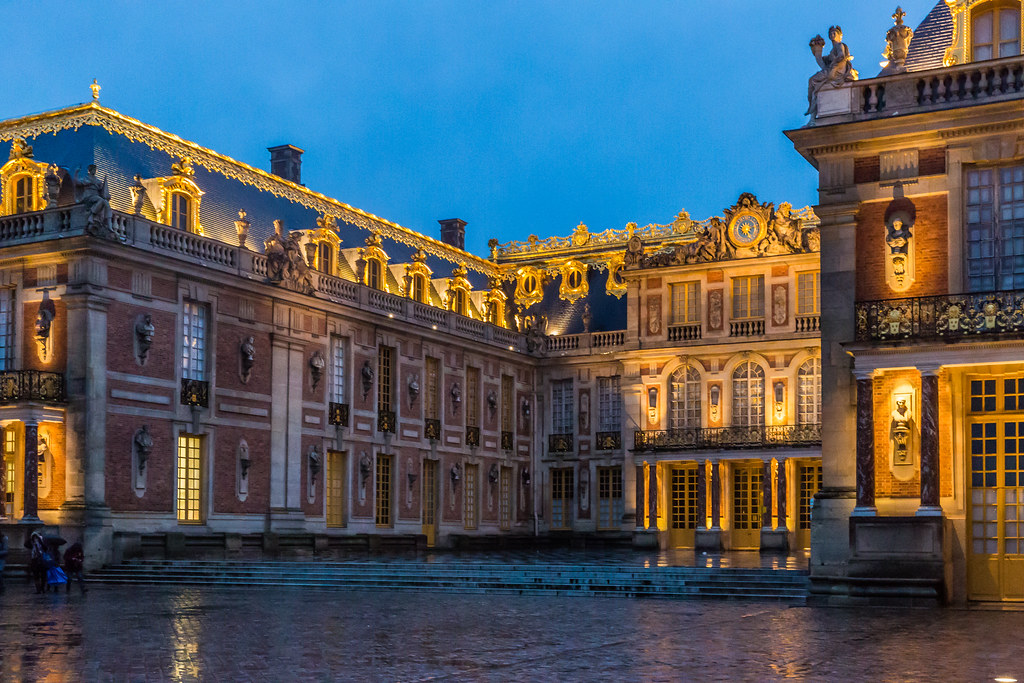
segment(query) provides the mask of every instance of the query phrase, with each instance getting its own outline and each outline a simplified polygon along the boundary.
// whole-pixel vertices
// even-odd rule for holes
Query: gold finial
[[[899,5],[892,16],[896,26],[900,26],[903,25],[903,19],[906,15],[906,14]]]
[[[93,101],[99,101],[99,93],[102,87],[98,84],[97,79],[94,78],[92,84],[89,86],[92,93],[92,97]]]

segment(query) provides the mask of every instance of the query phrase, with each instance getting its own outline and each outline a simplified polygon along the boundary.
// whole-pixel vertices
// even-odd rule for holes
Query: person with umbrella
[[[64,554],[64,565],[67,578],[66,592],[70,592],[72,578],[76,579],[83,595],[85,594],[87,590],[84,584],[84,575],[83,571],[84,563],[84,550],[81,542],[79,541],[70,546]]]

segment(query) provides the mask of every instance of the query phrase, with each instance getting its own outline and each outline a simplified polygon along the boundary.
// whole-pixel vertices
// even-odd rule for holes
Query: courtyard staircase
[[[806,570],[786,569],[575,564],[455,562],[434,562],[411,560],[306,561],[226,560],[139,560],[93,571],[87,576],[90,582],[179,586],[192,585],[249,588],[254,586],[311,589],[362,590],[368,591],[393,590],[531,595],[640,597],[684,600],[709,599],[780,601],[803,604],[809,587]]]

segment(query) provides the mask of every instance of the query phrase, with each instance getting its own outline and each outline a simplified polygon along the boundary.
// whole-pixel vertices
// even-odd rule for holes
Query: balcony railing
[[[549,435],[549,453],[571,453],[574,448],[574,435],[571,433],[555,433]]]
[[[466,445],[470,447],[479,447],[480,443],[480,428],[477,426],[467,426],[466,429],[466,438],[465,436]]]
[[[622,436],[620,431],[604,431],[596,433],[596,450],[616,450],[622,447]]]
[[[804,332],[816,332],[820,331],[820,315],[799,315],[795,317],[795,331],[799,333]]]
[[[987,335],[1011,334],[1024,335],[1024,290],[918,297],[856,303],[856,340],[882,342],[915,339],[933,339],[954,340]]]
[[[396,416],[394,411],[378,410],[377,430],[378,432],[391,433],[395,433],[396,429]]]
[[[636,431],[634,438],[634,451],[742,449],[821,446],[821,424],[806,424],[801,425],[772,425],[738,426],[715,428],[689,428]]]
[[[514,437],[513,432],[509,431],[501,431],[500,441],[501,449],[507,451],[513,450],[514,446]]]
[[[702,339],[702,327],[700,323],[688,323],[684,324],[673,324],[668,327],[668,340],[671,342],[688,341],[694,341]]]
[[[10,370],[0,372],[0,403],[8,403],[20,401],[37,401],[53,403],[61,403],[66,400],[64,375],[59,373],[31,370]]]
[[[204,407],[208,407],[209,401],[209,381],[182,378],[181,382],[180,403],[186,405]]]
[[[730,337],[751,336],[763,336],[765,333],[765,323],[764,319],[755,319],[753,320],[742,320],[730,322]]]
[[[434,419],[428,418],[424,420],[424,433],[426,438],[435,441],[441,440],[441,423],[439,419]]]
[[[350,420],[350,413],[349,404],[330,402],[328,412],[328,420],[329,424],[348,427]]]

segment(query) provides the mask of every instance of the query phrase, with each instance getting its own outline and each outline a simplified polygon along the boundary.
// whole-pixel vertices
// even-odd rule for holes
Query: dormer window
[[[422,249],[418,249],[412,256],[410,263],[405,266],[404,286],[406,295],[415,301],[421,303],[429,303],[430,295],[430,279],[432,272],[426,264],[426,254]]]
[[[12,182],[14,189],[14,213],[21,213],[33,210],[34,197],[35,193],[35,184],[33,178],[28,175],[20,175],[13,179]]]
[[[463,265],[459,265],[453,270],[452,277],[448,279],[447,299],[448,309],[461,315],[470,316],[469,303],[469,296],[471,284],[466,277],[467,273],[467,269]]]
[[[192,232],[191,215],[191,201],[188,196],[180,192],[172,192],[170,195],[170,223],[172,227],[188,232]]]
[[[464,289],[458,288],[454,292],[452,307],[452,311],[462,315],[467,315],[468,303],[468,298]]]
[[[411,298],[416,301],[422,303],[426,303],[427,281],[426,277],[421,274],[412,275],[411,286]]]
[[[993,2],[984,4],[973,11],[971,17],[971,41],[973,62],[1019,55],[1021,52],[1021,2]]]
[[[317,255],[317,270],[327,274],[334,274],[334,257],[332,245],[328,242],[320,242]]]
[[[9,161],[0,168],[0,186],[3,196],[3,214],[8,215],[43,210],[47,204],[45,179],[47,176],[48,164],[35,161],[33,157],[33,149],[24,139],[18,138],[13,141]],[[56,166],[51,171],[56,172]]]
[[[140,208],[144,215],[175,229],[190,233],[203,234],[199,218],[200,204],[203,193],[195,182],[195,172],[190,159],[186,157],[179,162],[172,163],[170,176],[139,180],[145,191],[144,203]]]
[[[357,275],[366,286],[383,291],[389,291],[386,278],[386,267],[388,256],[381,247],[381,239],[379,235],[372,232],[366,240],[366,247],[359,249],[360,264]]]
[[[366,285],[375,289],[383,289],[383,270],[381,262],[377,259],[372,257],[367,259],[367,264]]]

